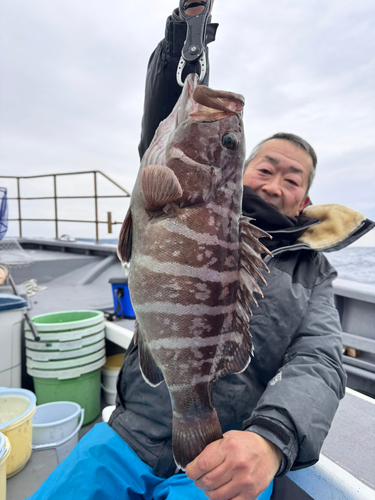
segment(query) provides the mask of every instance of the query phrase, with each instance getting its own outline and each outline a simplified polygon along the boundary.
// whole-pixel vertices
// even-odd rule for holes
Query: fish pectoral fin
[[[231,374],[237,374],[243,372],[248,366],[251,360],[251,355],[253,348],[252,349],[251,337],[248,326],[248,322],[241,322],[237,315],[236,318],[236,332],[233,332],[233,340],[228,340],[223,344],[221,356],[216,365],[216,375],[215,379]]]
[[[141,372],[145,381],[150,385],[154,387],[158,386],[163,382],[164,378],[162,372],[156,363],[148,346],[147,342],[145,342],[138,327],[137,336],[138,340],[139,358],[139,364]]]
[[[131,257],[132,245],[132,237],[133,229],[131,212],[129,208],[121,228],[117,250],[117,254],[119,258],[122,262],[129,262]]]
[[[167,204],[177,200],[182,196],[183,192],[179,180],[173,171],[169,168],[165,166],[155,165],[149,165],[142,171],[141,181],[142,189],[145,200],[145,210],[158,210]]]

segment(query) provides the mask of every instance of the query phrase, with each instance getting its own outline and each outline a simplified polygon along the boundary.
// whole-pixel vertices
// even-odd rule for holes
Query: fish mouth
[[[241,114],[245,103],[243,95],[225,91],[215,90],[203,85],[198,85],[198,76],[192,73],[187,76],[181,96],[181,109],[183,112],[178,113],[177,119],[178,125],[187,116],[198,122],[209,122],[218,121],[224,118],[237,114]]]
[[[198,77],[195,73],[191,73],[186,77],[183,89],[179,100],[176,105],[177,106],[180,100],[180,104],[177,109],[176,122],[177,126],[184,121],[191,111],[191,108],[193,108],[195,103],[193,96],[194,92],[198,85]]]

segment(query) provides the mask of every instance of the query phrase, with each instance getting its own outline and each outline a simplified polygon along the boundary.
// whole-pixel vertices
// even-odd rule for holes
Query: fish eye
[[[234,149],[238,144],[238,137],[233,133],[227,133],[229,134],[225,134],[222,138],[222,143],[225,148],[230,149]]]

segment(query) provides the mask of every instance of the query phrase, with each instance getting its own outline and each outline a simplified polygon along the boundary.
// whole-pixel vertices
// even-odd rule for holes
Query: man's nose
[[[281,189],[280,180],[279,178],[275,176],[268,180],[262,187],[263,191],[270,196],[281,196]]]

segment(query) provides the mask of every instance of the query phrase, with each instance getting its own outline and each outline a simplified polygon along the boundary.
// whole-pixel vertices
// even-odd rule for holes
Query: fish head
[[[230,92],[214,90],[208,87],[199,85],[197,75],[191,73],[186,79],[182,93],[175,107],[169,117],[161,123],[149,148],[145,155],[145,164],[149,165],[153,164],[164,165],[171,169],[177,177],[182,189],[183,195],[176,202],[180,207],[207,202],[214,198],[218,189],[230,183],[238,188],[242,185],[242,179],[245,156],[245,142],[242,116],[244,104],[244,97]]]

